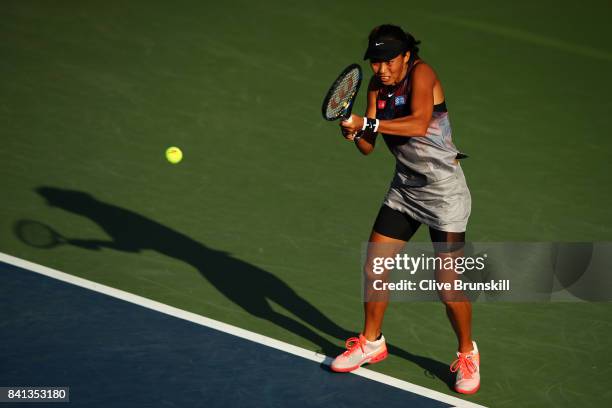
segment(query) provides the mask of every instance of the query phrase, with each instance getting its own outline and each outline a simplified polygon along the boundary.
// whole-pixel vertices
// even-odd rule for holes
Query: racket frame
[[[332,121],[339,119],[348,120],[351,115],[353,105],[355,101],[362,82],[363,74],[361,67],[359,64],[354,63],[345,68],[330,87],[324,99],[322,106],[322,115],[325,120]],[[356,68],[358,72],[358,79],[357,84],[353,93],[350,97],[349,103],[346,107],[338,116],[331,118],[327,116],[327,110],[330,100],[334,93],[334,92],[347,74]]]

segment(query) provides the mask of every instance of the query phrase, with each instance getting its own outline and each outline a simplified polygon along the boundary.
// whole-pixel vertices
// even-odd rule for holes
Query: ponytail
[[[422,42],[417,40],[409,32],[405,31],[404,32],[404,40],[406,43],[407,51],[411,51],[411,54],[415,54],[415,57],[418,56],[419,49],[418,45]]]

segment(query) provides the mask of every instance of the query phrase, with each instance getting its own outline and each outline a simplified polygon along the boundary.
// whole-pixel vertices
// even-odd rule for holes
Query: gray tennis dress
[[[445,103],[434,106],[434,111],[425,137],[408,137],[383,134],[384,140],[396,160],[395,174],[384,201],[384,205],[406,214],[420,222],[441,231],[452,232],[465,232],[471,209],[471,196],[461,167],[457,159],[458,150],[453,143],[450,123]],[[412,68],[417,64],[412,63],[406,77],[398,84],[392,88],[382,87],[377,95],[377,119],[392,119],[410,115],[411,87]]]

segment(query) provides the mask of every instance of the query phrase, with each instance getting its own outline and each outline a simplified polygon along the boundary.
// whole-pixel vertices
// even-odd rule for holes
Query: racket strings
[[[353,69],[337,82],[337,84],[333,91],[326,110],[326,115],[330,118],[339,116],[346,108],[349,104],[358,87],[360,74],[359,69]]]

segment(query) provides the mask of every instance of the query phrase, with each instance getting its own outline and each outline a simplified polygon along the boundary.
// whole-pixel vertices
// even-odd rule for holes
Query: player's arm
[[[365,115],[365,117],[372,118],[376,118],[376,113],[377,107],[376,105],[378,89],[375,84],[375,80],[373,76],[368,87],[367,100],[367,105]],[[360,138],[355,144],[358,149],[362,154],[367,155],[371,153],[374,149],[377,135],[376,133],[362,133]]]
[[[413,137],[421,137],[425,136],[433,113],[433,91],[436,79],[436,75],[432,68],[422,62],[414,68],[412,83],[411,115],[395,119],[379,121],[378,132],[400,136]],[[346,131],[355,131],[363,127],[364,118],[353,114],[350,122],[345,121],[340,124]],[[376,117],[368,114],[366,116],[370,118]],[[376,107],[374,99],[374,112]]]
[[[425,136],[432,116],[434,102],[433,95],[433,91],[436,79],[436,75],[431,67],[423,63],[415,66],[412,81],[411,115],[391,120],[384,120],[380,121],[378,129],[379,132],[401,136],[414,137]]]

